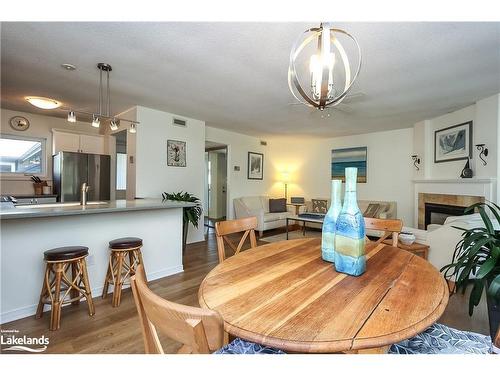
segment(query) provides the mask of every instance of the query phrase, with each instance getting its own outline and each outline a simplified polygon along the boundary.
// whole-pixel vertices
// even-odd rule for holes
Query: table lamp
[[[290,176],[288,172],[283,172],[282,175],[282,180],[284,184],[285,194],[285,199],[287,199],[287,186],[290,180]]]

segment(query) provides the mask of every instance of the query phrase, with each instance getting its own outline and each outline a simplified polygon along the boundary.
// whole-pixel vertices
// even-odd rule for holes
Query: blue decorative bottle
[[[341,199],[341,192],[342,180],[331,180],[331,203],[328,211],[324,219],[322,229],[322,242],[321,246],[322,254],[322,259],[329,262],[334,262],[335,252],[335,242],[336,220],[342,208]]]
[[[344,200],[343,207],[337,219],[335,241],[335,267],[336,271],[355,276],[358,276],[364,273],[366,268],[365,245],[365,230],[364,219],[357,204],[356,194],[357,168],[345,168],[346,179]]]

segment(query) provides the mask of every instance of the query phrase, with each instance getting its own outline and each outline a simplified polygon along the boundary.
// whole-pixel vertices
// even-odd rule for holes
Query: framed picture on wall
[[[253,180],[263,180],[263,165],[264,155],[261,153],[248,152],[248,173],[247,175],[248,179]]]
[[[465,160],[472,157],[472,127],[473,121],[468,122],[448,127],[435,131],[434,152],[434,162],[437,163],[461,160]]]
[[[169,166],[182,167],[186,167],[186,142],[182,141],[174,140],[167,140],[167,165]]]
[[[345,168],[350,167],[354,167],[358,169],[357,178],[358,183],[367,183],[367,147],[354,147],[356,148],[333,149],[331,153],[331,179],[340,179],[345,183]]]

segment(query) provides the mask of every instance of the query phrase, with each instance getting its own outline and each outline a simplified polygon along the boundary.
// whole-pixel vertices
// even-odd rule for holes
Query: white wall
[[[42,138],[46,139],[46,175],[39,177],[43,180],[47,180],[50,186],[52,186],[52,134],[51,130],[54,128],[90,134],[99,134],[99,129],[93,128],[90,123],[81,122],[71,123],[67,122],[66,119],[23,112],[1,109],[0,117],[1,119],[0,125],[1,133],[19,136]],[[11,177],[5,179],[2,175],[0,178],[0,193],[3,194],[21,195],[34,194],[33,183],[27,176]],[[14,116],[22,116],[28,119],[30,123],[30,127],[25,131],[18,131],[11,129],[9,121]]]
[[[288,172],[291,180],[288,186],[288,196],[297,195],[306,197],[306,199],[330,197],[331,165],[331,150],[338,148],[359,147],[366,146],[368,154],[367,161],[367,183],[358,183],[358,200],[374,200],[397,201],[398,217],[404,220],[405,225],[413,225],[413,202],[412,165],[410,156],[413,148],[413,128],[397,130],[326,139],[322,140],[312,139],[274,139],[269,141],[268,159],[270,160],[270,176],[268,182],[268,189],[271,195],[283,195],[283,185],[281,178],[283,172]]]
[[[136,119],[139,123],[135,139],[136,169],[136,197],[160,198],[163,192],[170,192],[187,191],[204,200],[204,191],[203,193],[205,166],[204,159],[205,137],[205,123],[199,120],[182,117],[187,120],[187,127],[176,126],[172,124],[173,114],[139,106],[136,109]],[[167,140],[177,140],[186,142],[186,167],[177,167],[167,166]],[[203,219],[201,219],[198,228],[189,227],[188,243],[204,240],[204,232]]]
[[[267,194],[268,186],[268,181],[270,180],[271,166],[268,152],[269,146],[261,146],[259,138],[249,136],[216,128],[206,127],[205,132],[206,140],[222,144],[228,146],[227,157],[227,163],[228,167],[227,176],[227,215],[228,219],[234,218],[233,199],[244,196],[263,195]],[[247,180],[247,164],[248,152],[264,153],[264,171],[263,180]],[[240,166],[239,172],[234,170],[234,166]]]
[[[472,156],[470,165],[476,178],[496,178],[499,165],[498,160],[499,156],[498,152],[500,119],[499,113],[500,93],[484,99],[472,105],[456,111],[431,119],[420,122],[414,125],[414,153],[419,155],[422,163],[419,171],[413,172],[416,179],[458,179],[466,161],[464,160],[447,162],[443,163],[434,163],[434,141],[435,131],[441,129],[473,120],[473,129],[472,133],[473,141]],[[475,144],[485,143],[489,151],[486,167],[480,160]]]

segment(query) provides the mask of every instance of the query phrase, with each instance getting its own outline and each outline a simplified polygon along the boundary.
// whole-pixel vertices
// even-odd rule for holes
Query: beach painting
[[[350,167],[354,167],[358,169],[357,178],[358,183],[367,183],[367,147],[358,147],[354,148],[333,149],[331,153],[331,179],[341,179],[345,183],[345,168]]]

